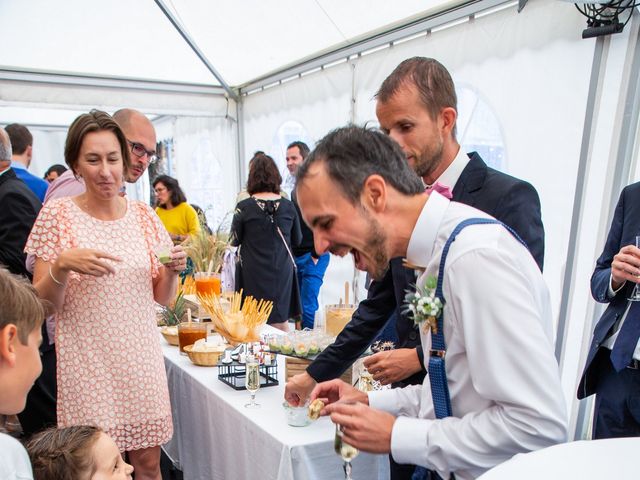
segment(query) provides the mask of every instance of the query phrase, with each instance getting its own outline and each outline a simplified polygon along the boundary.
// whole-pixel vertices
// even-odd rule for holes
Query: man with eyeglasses
[[[152,123],[141,112],[131,109],[121,109],[114,113],[113,117],[121,128],[129,144],[131,165],[126,177],[126,194],[130,199],[148,202],[150,197],[150,185],[147,173],[148,166],[156,160],[156,134]],[[40,350],[44,373],[37,379],[28,395],[25,410],[18,416],[26,437],[49,426],[55,426],[57,397],[56,384],[56,361],[54,339],[55,319],[51,316],[47,321]],[[45,198],[44,203],[52,199],[79,195],[85,192],[84,182],[73,174],[70,168],[49,185]],[[27,269],[32,273],[35,260],[34,256],[28,255],[26,262]]]
[[[125,187],[127,196],[133,200],[138,200],[148,203],[150,196],[150,184],[147,171],[148,166],[156,161],[156,134],[152,123],[141,112],[131,109],[122,109],[114,112],[113,117],[123,131],[130,147],[130,153],[131,167],[127,173]]]

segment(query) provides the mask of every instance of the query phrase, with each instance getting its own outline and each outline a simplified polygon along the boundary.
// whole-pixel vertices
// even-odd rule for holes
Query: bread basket
[[[175,334],[171,333],[172,332],[167,329],[172,327],[161,327],[160,331],[163,336],[167,342],[171,345],[175,346],[179,346],[179,337],[177,332],[177,330]]]
[[[194,351],[193,349],[194,345],[189,345],[184,347],[184,350],[187,354],[192,363],[196,365],[203,366],[217,366],[220,356],[224,353],[225,347],[221,344],[219,351]]]

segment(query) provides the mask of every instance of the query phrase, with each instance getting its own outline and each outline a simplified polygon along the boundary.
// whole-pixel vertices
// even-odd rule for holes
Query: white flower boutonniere
[[[416,291],[407,291],[405,298],[405,303],[404,311],[411,314],[416,325],[422,326],[424,332],[429,327],[435,335],[437,332],[437,319],[442,313],[443,304],[435,294],[438,279],[434,276],[428,276],[422,287],[416,286]]]

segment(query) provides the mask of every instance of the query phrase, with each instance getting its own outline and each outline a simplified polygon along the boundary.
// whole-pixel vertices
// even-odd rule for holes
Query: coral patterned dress
[[[160,445],[171,439],[173,430],[165,367],[156,325],[152,280],[158,275],[160,266],[153,252],[156,246],[173,244],[155,212],[145,204],[127,200],[127,213],[116,221],[104,221],[93,218],[67,197],[48,202],[42,209],[35,223],[25,249],[44,261],[53,262],[62,251],[72,248],[89,248],[101,250],[120,258],[122,262],[111,262],[116,270],[115,274],[98,277],[71,272],[68,277],[63,306],[56,316],[56,337],[58,400],[57,420],[60,427],[83,424],[95,424],[105,430],[116,442],[122,452]]]

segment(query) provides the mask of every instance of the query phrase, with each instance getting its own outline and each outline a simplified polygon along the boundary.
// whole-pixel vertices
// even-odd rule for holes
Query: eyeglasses
[[[127,140],[131,147],[131,152],[139,158],[141,158],[146,155],[150,164],[155,163],[158,157],[155,151],[150,151],[146,150],[144,146],[140,143]]]
[[[160,188],[155,188],[154,191],[156,193],[161,193],[165,191],[167,191],[167,189],[166,188],[158,187]]]

